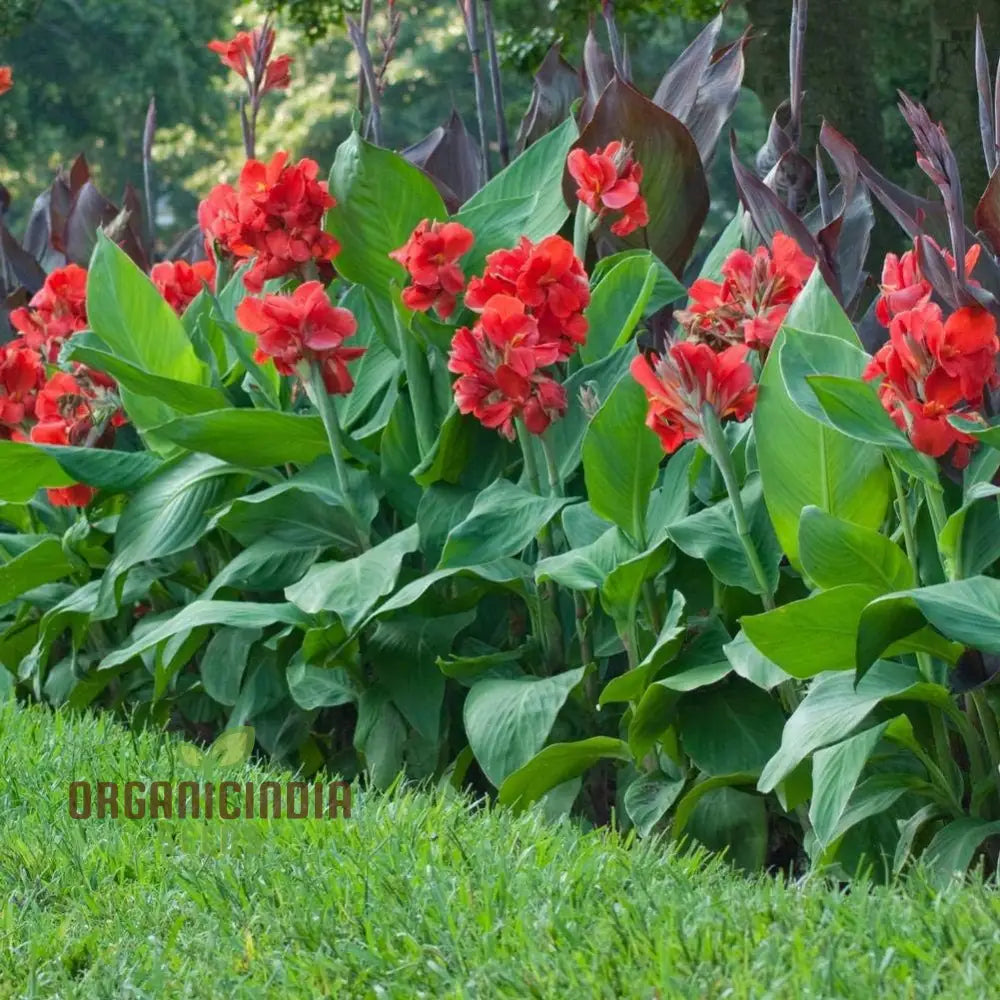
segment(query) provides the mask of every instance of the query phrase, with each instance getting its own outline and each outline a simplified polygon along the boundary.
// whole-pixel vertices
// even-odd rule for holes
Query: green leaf
[[[118,246],[100,232],[88,270],[87,287],[87,313],[91,329],[115,356],[149,373],[181,382],[209,385],[210,371],[197,357],[180,319],[148,278]]]
[[[528,194],[464,207],[451,219],[465,226],[475,234],[475,244],[460,262],[466,277],[484,272],[486,257],[497,250],[516,246],[521,235],[536,227],[536,216],[542,190]]]
[[[378,292],[387,292],[392,282],[403,283],[406,276],[402,267],[387,255],[402,246],[422,219],[444,219],[448,215],[440,196],[428,177],[398,154],[375,146],[362,139],[356,131],[338,147],[329,180],[329,190],[338,203],[328,212],[326,226],[342,246],[335,260],[338,272],[350,281],[364,285]]]
[[[804,414],[791,397],[782,377],[779,360],[786,340],[794,338],[798,328],[829,334],[857,347],[857,338],[849,321],[823,282],[817,269],[794,303],[768,355],[761,377],[753,421],[759,470],[762,478],[765,500],[781,546],[793,565],[799,568],[798,525],[801,509],[812,504],[843,520],[876,530],[882,525],[889,498],[889,474],[879,449],[856,441]],[[825,370],[823,374],[857,374],[855,369]]]
[[[806,696],[785,724],[780,748],[761,773],[758,789],[764,793],[772,791],[804,760],[814,751],[849,736],[881,701],[905,696],[923,681],[916,666],[891,661],[881,660],[855,686],[853,673],[840,672],[823,674],[813,681]]]
[[[591,505],[596,513],[619,526],[642,548],[646,536],[645,514],[663,455],[658,439],[645,425],[647,406],[644,392],[634,379],[625,378],[617,386],[589,425],[583,445],[584,476]]]
[[[236,703],[252,646],[263,635],[260,628],[239,628],[227,627],[219,630],[207,644],[201,661],[200,674],[203,688],[209,697],[223,705],[231,706]]]
[[[287,463],[306,465],[323,455],[329,455],[328,440],[320,417],[249,408],[229,408],[178,418],[155,428],[156,435],[188,450],[214,456],[226,462],[253,468],[278,466]]]
[[[795,601],[759,615],[744,616],[741,621],[745,635],[763,655],[795,678],[808,678],[829,670],[849,670],[854,668],[859,623],[864,609],[879,592],[876,588],[861,584],[848,584],[815,594],[811,597]]]
[[[528,763],[543,747],[558,714],[572,690],[583,679],[585,667],[544,678],[526,677],[512,679],[484,679],[473,687],[466,698],[463,715],[466,734],[477,761],[486,776],[495,787],[500,788],[506,778]]]
[[[654,292],[668,296],[667,302],[674,301],[686,292],[661,260],[648,251],[628,251],[605,259],[600,263],[612,266],[594,287],[586,315],[589,325],[587,340],[580,350],[580,355],[585,364],[590,364],[606,357],[629,341],[640,320],[647,314]]]
[[[501,804],[514,806],[516,811],[522,810],[540,798],[548,791],[567,781],[584,773],[603,759],[631,761],[632,757],[627,745],[620,740],[603,735],[576,742],[554,744],[544,748],[528,762],[507,776],[500,786],[498,799]],[[473,693],[482,685],[473,688]]]
[[[767,806],[762,797],[734,789],[727,784],[703,795],[696,804],[686,825],[686,834],[712,851],[724,852],[728,861],[745,872],[758,872],[765,866],[768,844]]]
[[[73,567],[67,558],[60,540],[53,536],[15,536],[32,540],[33,544],[0,565],[0,607],[6,604],[22,594],[44,584],[63,578],[73,572]],[[0,551],[4,548],[5,535],[0,532]]]
[[[22,503],[31,499],[39,489],[46,487],[64,487],[79,482],[112,492],[131,492],[154,474],[162,465],[161,458],[147,452],[129,452],[70,446],[53,446],[22,442],[0,441],[0,500]]]
[[[760,772],[780,746],[785,717],[777,702],[762,690],[741,679],[733,679],[726,685],[685,695],[678,707],[678,730],[685,751],[700,770],[711,775]]]
[[[450,569],[486,563],[521,552],[570,500],[565,498],[540,497],[504,479],[498,479],[477,496],[469,515],[449,533],[438,565],[438,569]]]
[[[789,679],[790,675],[763,655],[750,641],[741,629],[732,640],[722,648],[735,673],[764,690],[770,690]]]
[[[187,605],[170,618],[145,631],[139,638],[135,638],[127,645],[106,655],[99,663],[98,669],[105,670],[122,664],[162,641],[180,633],[200,626],[222,624],[234,628],[262,628],[278,623],[302,626],[308,623],[308,618],[298,609],[288,603],[273,603],[269,604],[234,601],[209,601],[199,600]]]
[[[809,810],[809,818],[822,849],[826,850],[840,833],[839,826],[849,802],[868,759],[885,732],[889,723],[882,723],[834,745],[816,752],[813,758],[813,796]]]
[[[535,580],[540,583],[550,579],[567,588],[581,591],[598,589],[617,567],[639,555],[637,551],[618,527],[611,527],[597,540],[588,545],[555,555],[539,561],[535,566]]]
[[[964,879],[976,852],[986,838],[1000,835],[1000,821],[987,821],[968,817],[964,817],[953,821],[937,832],[922,856],[929,873],[932,886],[943,891],[954,881]]]
[[[567,154],[579,134],[574,118],[569,117],[558,127],[525,150],[463,205],[459,217],[478,207],[538,195],[538,201],[528,225],[521,233],[535,242],[560,230],[569,213],[562,191],[562,181]]]
[[[891,449],[909,447],[909,441],[903,433],[893,422],[879,400],[874,385],[856,378],[834,375],[810,375],[805,378],[831,423],[839,430],[856,440]]]
[[[833,517],[816,506],[807,506],[802,513],[799,528],[799,551],[803,570],[815,585],[827,590],[845,584],[867,584],[884,592],[911,587],[914,583],[913,571],[905,552],[889,539],[874,530]]]
[[[859,676],[863,675],[876,658],[894,642],[917,632],[927,622],[948,639],[989,653],[1000,654],[1000,580],[983,576],[977,576],[963,580],[887,594],[872,601],[865,609],[860,618],[857,640],[857,665]]]
[[[626,812],[641,837],[647,837],[677,799],[686,784],[683,778],[673,779],[658,774],[641,776],[632,781],[626,789],[623,798],[623,804]]]
[[[412,525],[352,559],[343,561],[319,563],[313,566],[302,580],[285,590],[286,598],[307,613],[314,614],[324,611],[332,611],[338,614],[348,631],[354,631],[370,613],[380,598],[392,592],[405,555],[417,549],[419,534],[416,526]]]
[[[756,595],[765,592],[752,571],[737,531],[729,498],[666,527],[666,533],[678,548],[690,556],[705,561],[715,577],[727,586],[736,586]],[[747,514],[752,539],[767,576],[767,591],[772,594],[777,587],[782,553],[764,505],[761,478],[755,474],[750,476],[740,493]]]
[[[343,665],[335,664],[324,666],[315,666],[307,664],[302,656],[295,656],[290,664],[286,677],[291,697],[299,707],[308,711],[320,708],[338,706],[358,701],[360,694],[351,676]]]
[[[992,565],[1000,556],[1000,510],[996,499],[1000,494],[1000,488],[988,482],[976,483],[966,492],[962,507],[949,517],[938,538],[939,549],[949,579],[956,579],[981,573]],[[912,579],[895,589],[914,585]]]
[[[672,828],[672,835],[675,839],[682,834],[700,800],[706,795],[717,789],[743,785],[753,785],[757,777],[756,772],[748,772],[702,778],[681,798],[675,810]]]

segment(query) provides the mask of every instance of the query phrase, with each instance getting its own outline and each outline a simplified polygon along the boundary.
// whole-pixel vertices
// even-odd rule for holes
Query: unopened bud
[[[581,405],[588,420],[592,420],[596,415],[601,405],[599,398],[596,391],[596,384],[593,382],[587,382],[581,388],[579,392],[579,400]]]

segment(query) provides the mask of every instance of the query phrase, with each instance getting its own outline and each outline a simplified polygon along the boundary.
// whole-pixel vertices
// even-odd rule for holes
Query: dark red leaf
[[[584,44],[583,63],[584,101],[581,109],[579,123],[582,128],[591,120],[600,97],[615,76],[613,63],[610,56],[601,48],[591,26]]]
[[[977,228],[985,235],[989,242],[994,254],[1000,254],[1000,169],[994,169],[986,189],[975,210],[974,222]]]
[[[118,215],[119,210],[88,180],[77,192],[67,217],[64,230],[65,252],[68,260],[83,267],[87,266],[96,242],[98,229],[111,223]]]
[[[448,195],[457,200],[456,208],[478,191],[482,182],[482,156],[478,145],[469,133],[457,111],[453,110],[445,126],[438,126],[422,140],[402,151],[401,155],[410,162],[424,170],[438,186],[447,204],[449,200]]]
[[[36,259],[20,245],[6,227],[0,222],[0,295],[6,297],[19,286],[32,295],[42,287],[45,279],[45,272]],[[3,287],[3,275],[8,272],[12,274],[17,284],[10,287]]]
[[[583,92],[580,74],[561,56],[559,43],[551,47],[535,75],[532,96],[528,109],[520,125],[516,141],[518,151],[522,151],[560,124],[568,117],[571,105]]]

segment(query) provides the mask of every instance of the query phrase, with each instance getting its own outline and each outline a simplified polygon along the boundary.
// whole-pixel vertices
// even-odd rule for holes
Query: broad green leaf
[[[665,294],[673,296],[666,301],[673,301],[684,294],[684,289],[660,260],[648,251],[629,251],[604,260],[615,261],[593,290],[586,316],[589,324],[586,343],[580,348],[580,355],[585,364],[591,364],[610,355],[614,350],[628,343],[637,325],[647,312],[655,291],[665,284],[669,287]]]
[[[921,808],[905,821],[899,821],[899,836],[893,862],[893,873],[897,875],[902,871],[911,856],[914,842],[923,827],[929,822],[944,818],[946,814],[942,807],[937,803],[929,803]]]
[[[430,486],[423,494],[416,512],[416,519],[420,534],[420,549],[432,565],[439,561],[448,534],[469,515],[477,495],[476,491],[439,481]]]
[[[583,679],[585,667],[544,678],[526,677],[511,679],[483,679],[472,688],[466,698],[463,715],[466,734],[477,761],[486,776],[495,787],[500,788],[507,778],[530,761],[543,747],[559,712],[573,688]],[[568,775],[547,787],[552,787],[573,775]]]
[[[652,751],[656,743],[664,738],[665,733],[674,725],[676,718],[676,708],[681,695],[657,683],[653,683],[645,690],[634,709],[628,728],[628,745],[636,760],[641,760]]]
[[[247,546],[220,570],[205,589],[202,595],[206,599],[211,598],[225,586],[246,590],[261,591],[281,590],[300,580],[321,555],[322,549],[318,547],[300,547],[283,540],[270,537],[263,537]]]
[[[461,208],[460,217],[481,206],[537,195],[539,200],[527,227],[521,232],[535,242],[559,231],[570,213],[562,193],[562,181],[567,154],[579,134],[574,118],[569,117],[557,128],[529,147],[466,202]]]
[[[923,682],[916,666],[885,660],[878,662],[855,686],[853,673],[833,672],[821,675],[812,682],[806,696],[785,725],[780,748],[761,773],[758,787],[761,792],[770,792],[814,751],[850,736],[876,706],[883,700],[902,697]]]
[[[814,584],[826,590],[845,584],[867,584],[884,592],[908,588],[914,584],[913,571],[903,550],[889,539],[874,530],[833,517],[817,507],[810,506],[803,509],[799,527],[799,551],[803,570]]]
[[[764,690],[770,690],[789,679],[790,675],[763,655],[749,640],[741,629],[730,642],[723,647],[723,651],[735,673]]]
[[[0,564],[0,606],[5,605],[27,591],[67,576],[73,571],[73,567],[67,558],[60,540],[52,536],[18,536],[34,538],[34,544]],[[0,553],[3,549],[5,536],[0,532]]]
[[[678,707],[678,730],[685,751],[700,770],[712,776],[744,772],[760,771],[779,748],[785,716],[775,699],[743,679],[732,679],[727,685],[684,695]]]
[[[393,591],[404,557],[418,547],[418,528],[412,525],[372,548],[349,560],[315,564],[302,580],[286,590],[286,598],[307,613],[314,614],[324,611],[335,611],[349,631],[354,631],[370,613],[380,598]]]
[[[737,531],[729,498],[668,526],[666,532],[677,547],[691,557],[704,560],[713,574],[726,586],[736,586],[755,594],[764,593],[751,568]],[[761,480],[758,475],[751,475],[740,492],[749,523],[752,540],[767,576],[767,590],[772,594],[777,587],[782,553],[764,505]]]
[[[464,207],[452,220],[462,224],[475,233],[475,242],[472,248],[460,261],[465,277],[481,274],[484,270],[487,256],[497,250],[515,247],[521,235],[534,228],[540,199],[544,192],[540,190],[520,196],[507,198]]]
[[[850,670],[854,668],[859,624],[864,608],[880,593],[877,588],[861,584],[849,584],[836,587],[757,615],[744,616],[740,621],[745,635],[763,655],[795,678],[808,678],[829,670]]]
[[[1000,654],[1000,580],[983,576],[977,576],[968,579],[887,594],[872,601],[865,609],[860,618],[857,640],[857,664],[859,676],[894,642],[910,636],[927,623],[948,639],[989,653]]]
[[[206,646],[200,665],[200,674],[203,688],[209,697],[223,705],[231,706],[236,703],[252,646],[262,635],[262,628],[242,628],[226,627],[217,631]]]
[[[807,376],[806,380],[818,399],[820,405],[832,424],[845,434],[856,440],[891,449],[909,447],[908,439],[893,422],[879,400],[874,386],[869,382],[846,376],[817,374]]]
[[[288,603],[274,603],[268,604],[234,601],[196,601],[183,608],[170,618],[143,633],[141,637],[107,655],[101,660],[98,669],[105,670],[122,664],[162,641],[180,633],[200,626],[222,624],[234,628],[263,628],[278,623],[302,626],[308,623],[308,618],[298,609]]]
[[[555,555],[539,561],[535,566],[535,579],[540,583],[550,579],[572,590],[593,590],[601,587],[608,576],[620,565],[640,555],[619,528],[613,526],[598,539],[588,545]]]
[[[631,761],[632,756],[626,744],[620,740],[604,736],[597,736],[577,742],[553,744],[543,749],[529,761],[506,777],[500,787],[498,798],[501,804],[514,806],[516,811],[522,810],[555,787],[584,773],[603,759]]]
[[[215,762],[218,766],[229,767],[246,763],[249,759],[253,751],[255,740],[255,732],[252,726],[241,726],[226,731],[217,738],[207,750],[206,757]]]
[[[962,507],[949,517],[938,538],[939,548],[949,579],[956,579],[981,573],[992,565],[1000,556],[1000,510],[997,499],[1000,494],[1000,488],[988,482],[981,482],[973,485],[966,493]],[[893,589],[901,589],[915,582],[911,580]]]
[[[371,144],[353,132],[338,148],[329,179],[329,187],[338,204],[327,214],[326,226],[342,246],[335,261],[338,272],[350,281],[365,285],[379,292],[387,292],[392,282],[402,283],[406,276],[401,266],[387,255],[402,246],[421,219],[444,219],[448,215],[440,196],[428,177],[398,154]]]
[[[136,489],[162,466],[162,460],[149,452],[129,452],[70,446],[53,446],[22,442],[0,441],[0,499],[21,504],[30,500],[39,489],[46,487],[64,487],[79,482],[112,492],[129,492]]]
[[[677,799],[685,785],[684,779],[671,779],[661,774],[640,776],[629,784],[623,797],[623,803],[625,810],[641,837],[647,837]]]
[[[652,295],[644,311],[647,316],[686,296],[687,290],[659,258],[644,249],[629,249],[599,259],[591,270],[591,287],[594,291],[603,279],[622,262],[630,259],[651,260],[658,271]]]
[[[624,630],[635,617],[645,581],[653,579],[667,566],[673,554],[668,544],[658,544],[632,559],[620,564],[609,573],[599,591],[601,605],[617,624],[620,631]]]
[[[521,552],[570,500],[556,497],[540,497],[504,479],[498,479],[479,494],[466,518],[448,533],[438,569],[452,569],[486,563]]]
[[[684,832],[685,828],[700,800],[706,795],[717,789],[734,786],[753,785],[757,778],[756,771],[709,777],[705,777],[696,782],[684,795],[677,804],[672,827],[672,837],[677,838]]]
[[[801,509],[812,504],[839,518],[876,530],[882,525],[889,498],[889,474],[879,449],[853,440],[802,412],[787,392],[778,361],[786,339],[794,337],[797,329],[811,330],[840,338],[857,347],[857,339],[849,320],[823,282],[817,269],[791,308],[784,325],[771,348],[762,375],[753,421],[759,469],[763,482],[765,500],[781,546],[793,565],[799,568],[798,525]],[[854,370],[823,371],[823,374],[856,374]]]
[[[645,425],[647,406],[644,391],[633,378],[624,378],[617,386],[589,425],[583,445],[584,476],[591,505],[599,515],[617,524],[640,546],[644,544],[646,533],[645,516],[651,492],[655,484],[663,454],[658,439]]]
[[[826,850],[838,834],[840,823],[863,770],[872,752],[884,734],[889,723],[883,723],[819,751],[813,756],[813,796],[809,810],[809,818],[821,847]]]
[[[315,666],[307,664],[302,656],[297,656],[290,663],[287,674],[289,692],[294,702],[301,708],[308,710],[326,707],[333,707],[358,701],[360,693],[352,677],[342,665]]]
[[[298,465],[306,465],[329,452],[329,443],[320,417],[297,415],[275,411],[246,408],[228,408],[175,419],[155,428],[156,435],[189,451],[212,455],[227,462],[253,468],[279,466],[289,462]]]
[[[685,834],[713,851],[724,852],[728,861],[745,872],[758,872],[764,867],[768,846],[768,827],[767,808],[763,797],[738,790],[727,784],[711,790],[697,801],[686,824]]]
[[[1000,835],[1000,821],[989,821],[968,817],[964,817],[953,821],[937,832],[929,844],[923,856],[933,886],[940,890],[947,888],[952,882],[964,879],[977,850],[986,838]]]
[[[208,385],[210,377],[209,370],[197,357],[180,319],[149,279],[119,247],[104,234],[100,234],[88,269],[87,288],[87,313],[91,329],[115,356],[150,373],[181,382]]]

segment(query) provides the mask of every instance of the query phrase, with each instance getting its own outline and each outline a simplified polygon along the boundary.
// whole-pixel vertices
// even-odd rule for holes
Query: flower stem
[[[357,509],[350,492],[347,467],[343,456],[344,448],[343,435],[336,409],[323,381],[322,370],[319,364],[314,361],[309,364],[308,376],[305,382],[305,387],[310,400],[318,411],[324,426],[333,459],[337,489],[343,499],[345,508],[355,524],[359,543],[363,551],[369,548],[367,528]]]
[[[745,553],[748,565],[761,592],[761,597],[765,610],[774,610],[775,604],[772,590],[752,537],[746,515],[729,448],[714,410],[706,403],[702,408],[703,443],[718,467],[723,479],[731,504],[738,536]]]
[[[574,253],[585,266],[588,243],[596,219],[591,209],[581,201],[577,205],[574,223]]]

